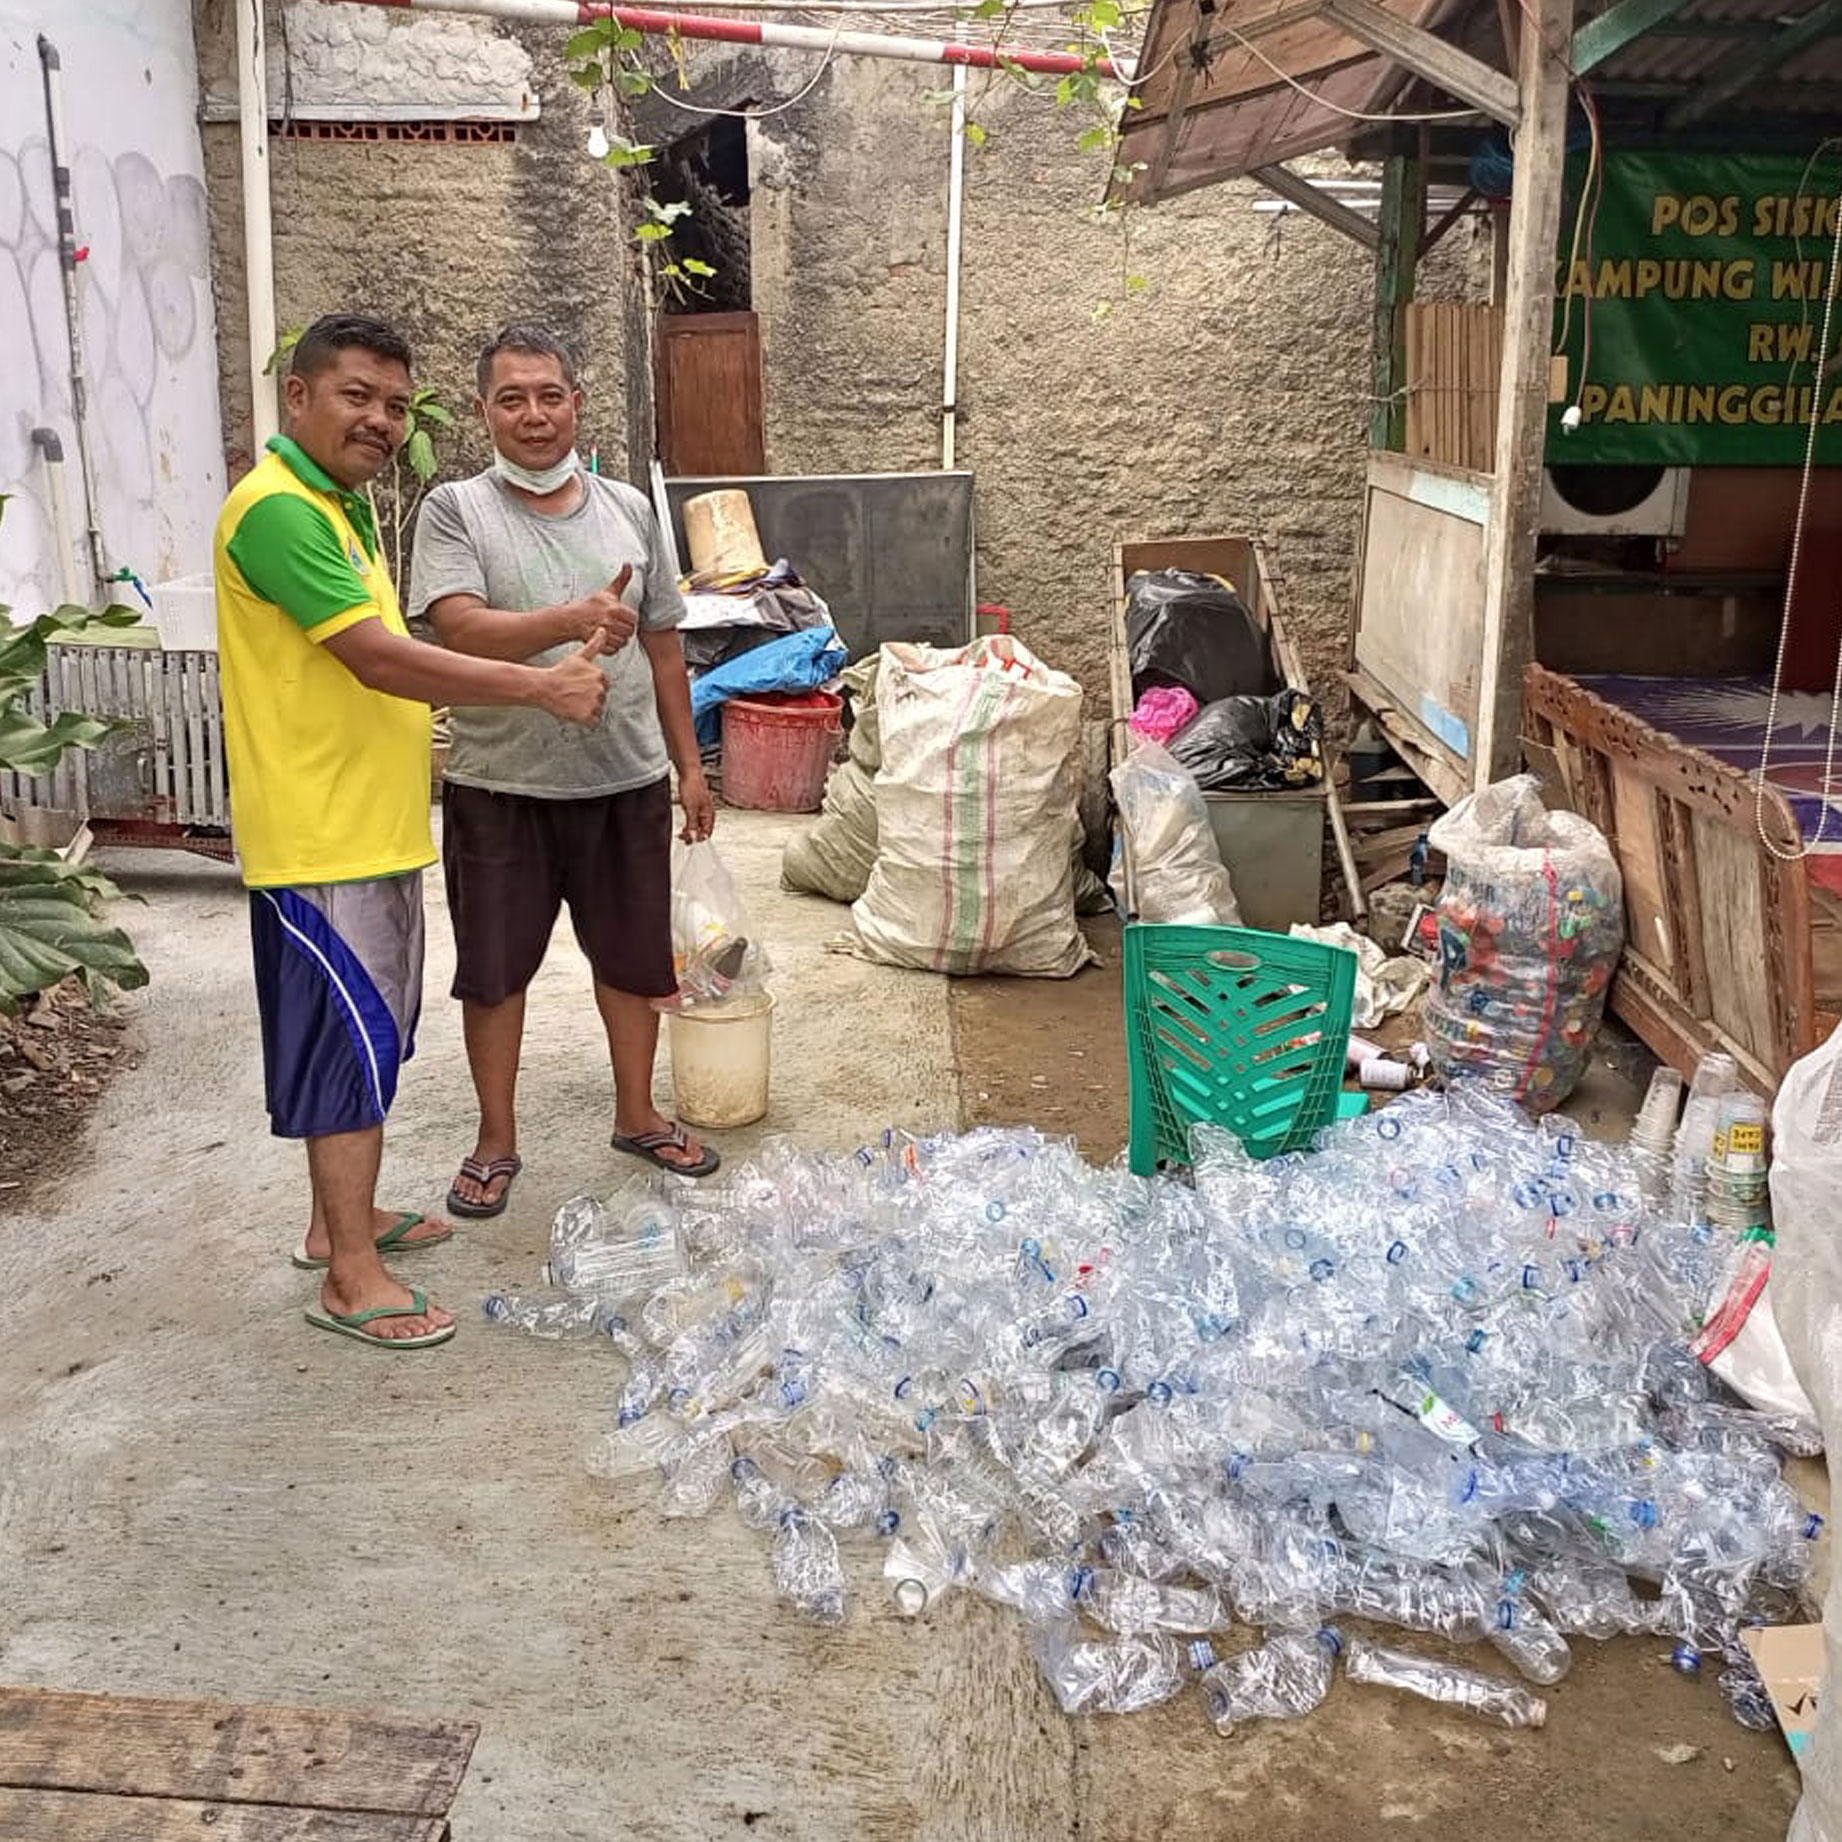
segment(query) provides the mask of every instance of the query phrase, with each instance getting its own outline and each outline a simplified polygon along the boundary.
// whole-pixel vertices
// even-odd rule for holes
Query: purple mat
[[[1578,677],[1579,684],[1654,727],[1757,778],[1770,705],[1770,679],[1763,677],[1704,679],[1603,675]],[[1770,746],[1769,781],[1787,797],[1807,845],[1824,855],[1842,856],[1842,744],[1836,745],[1837,769],[1826,787],[1824,783],[1825,760],[1830,750],[1834,709],[1830,693],[1783,692]],[[1835,887],[1842,868],[1825,864],[1818,880]]]

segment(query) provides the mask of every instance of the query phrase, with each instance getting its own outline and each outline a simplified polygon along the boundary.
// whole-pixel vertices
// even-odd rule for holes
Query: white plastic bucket
[[[768,1111],[773,997],[764,994],[735,997],[719,1004],[668,1015],[676,1112],[685,1123],[711,1129],[741,1127],[761,1119]]]
[[[158,630],[163,650],[218,651],[218,642],[214,578],[209,574],[199,574],[156,584],[152,591],[151,624]]]

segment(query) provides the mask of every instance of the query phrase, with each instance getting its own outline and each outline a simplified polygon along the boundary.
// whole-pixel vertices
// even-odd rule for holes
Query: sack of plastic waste
[[[1242,920],[1230,877],[1221,859],[1203,797],[1192,776],[1165,749],[1154,743],[1140,741],[1110,775],[1123,835],[1114,870],[1113,889],[1122,907],[1144,922],[1239,926]],[[1129,892],[1125,870],[1128,854],[1132,873]]]
[[[1842,1482],[1836,1454],[1842,1450],[1842,1238],[1836,1234],[1837,1199],[1842,1196],[1842,1031],[1841,1027],[1785,1073],[1772,1110],[1774,1157],[1769,1184],[1776,1239],[1773,1272],[1777,1322],[1803,1390],[1815,1406],[1830,1459],[1831,1498]],[[1813,1741],[1802,1757],[1804,1793],[1790,1829],[1791,1842],[1842,1842],[1842,1697],[1827,1695],[1820,1701]],[[1834,1573],[1822,1613],[1829,1682],[1842,1682],[1842,1572]]]
[[[890,964],[957,975],[1073,976],[1093,957],[1075,921],[1075,865],[1080,838],[1073,771],[1080,743],[1081,690],[1072,678],[1047,666],[1018,641],[1001,635],[955,651],[898,644],[884,646],[876,682],[882,764],[875,783],[879,851],[868,885],[853,907],[856,949],[865,957]]]
[[[1448,1080],[1477,1079],[1536,1114],[1561,1104],[1584,1072],[1625,937],[1621,873],[1605,837],[1575,813],[1545,809],[1534,775],[1521,775],[1492,785],[1464,798],[1430,828],[1429,844],[1447,857],[1448,871],[1438,904],[1439,964],[1426,1009],[1427,1039],[1437,1068]]]

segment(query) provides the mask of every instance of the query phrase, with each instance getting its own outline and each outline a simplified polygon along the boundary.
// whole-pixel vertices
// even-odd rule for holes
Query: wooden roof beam
[[[1664,128],[1672,131],[1698,123],[1775,71],[1800,51],[1826,37],[1842,33],[1842,0],[1820,0],[1800,19],[1756,48],[1735,57],[1720,75],[1684,100],[1664,119]]]
[[[1372,252],[1378,248],[1379,232],[1376,224],[1282,164],[1255,168],[1250,175],[1266,189]]]
[[[1571,61],[1575,75],[1582,77],[1636,40],[1681,13],[1688,0],[1617,0],[1608,10],[1579,26],[1572,38]]]
[[[1515,127],[1519,117],[1517,84],[1509,76],[1422,27],[1412,25],[1370,0],[1324,0],[1324,20],[1427,81],[1508,126]],[[1842,0],[1824,0],[1825,4],[1842,6]]]

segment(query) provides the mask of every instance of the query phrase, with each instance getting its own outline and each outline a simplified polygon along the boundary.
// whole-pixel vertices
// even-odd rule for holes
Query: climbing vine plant
[[[1133,271],[1127,189],[1143,167],[1121,160],[1124,121],[1140,102],[1108,69],[1110,35],[1132,30],[1149,10],[1149,0],[1072,0],[1063,13],[1073,35],[1065,49],[1081,66],[1052,79],[1025,67],[1008,48],[1024,10],[1016,0],[981,0],[957,9],[957,18],[990,26],[995,66],[981,70],[977,93],[967,97],[963,132],[970,148],[986,149],[993,135],[981,112],[995,89],[1002,84],[1052,98],[1054,106],[1078,122],[1077,149],[1104,162],[1109,185],[1096,214],[1120,226],[1122,287],[1129,294],[1144,289],[1145,279]],[[645,177],[659,149],[627,138],[599,120],[590,148],[610,169],[636,179],[637,219],[631,236],[645,254],[661,305],[703,292],[715,269],[672,248],[674,230],[692,209],[684,202],[660,200]],[[609,17],[582,28],[567,41],[565,56],[571,80],[598,101],[617,125],[623,105],[649,93],[660,81],[640,60],[646,37]],[[674,31],[663,40],[680,87],[691,88],[684,42]],[[932,101],[950,106],[956,92],[946,89],[929,92]],[[1112,302],[1101,302],[1095,313],[1110,313]]]

